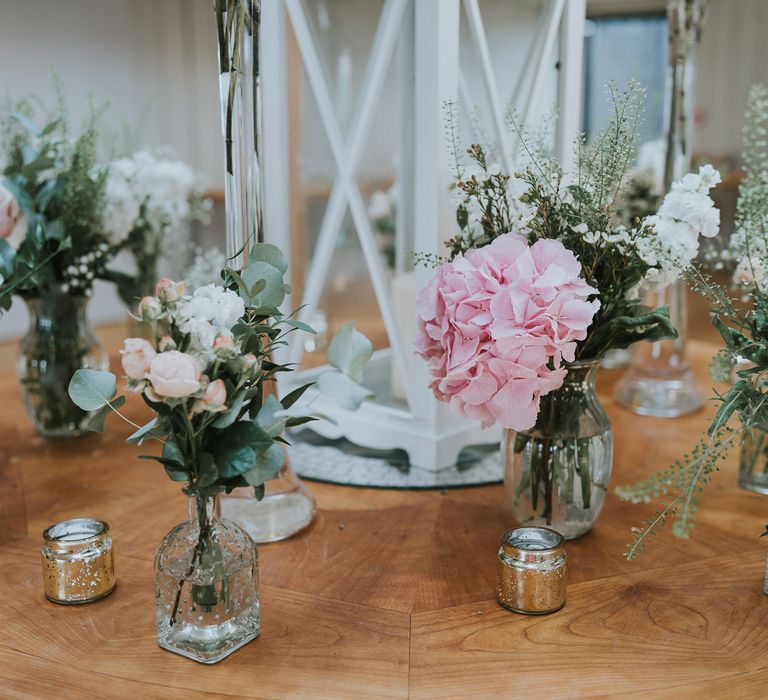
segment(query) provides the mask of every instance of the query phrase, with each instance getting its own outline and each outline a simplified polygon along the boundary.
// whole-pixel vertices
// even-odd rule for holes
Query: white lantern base
[[[332,418],[336,424],[325,421],[311,422],[307,427],[330,440],[344,437],[357,445],[379,450],[403,449],[408,454],[411,466],[433,472],[455,466],[460,452],[467,446],[500,443],[500,431],[497,426],[483,430],[479,423],[458,416],[445,421],[434,421],[411,412],[404,402],[392,396],[390,378],[390,350],[376,351],[368,364],[364,382],[376,395],[375,400],[364,402],[358,411],[352,412],[340,408],[336,402],[311,388],[306,395],[312,411]],[[280,394],[285,395],[297,387],[313,381],[327,366],[314,369],[295,372],[280,380]],[[433,409],[444,410],[445,406],[432,406]]]

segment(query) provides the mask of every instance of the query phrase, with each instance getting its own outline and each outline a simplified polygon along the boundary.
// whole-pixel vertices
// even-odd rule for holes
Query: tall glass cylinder
[[[261,0],[216,0],[214,5],[218,39],[219,63],[219,87],[222,131],[224,140],[225,177],[226,239],[228,257],[235,256],[231,263],[234,268],[242,267],[245,259],[242,249],[261,240],[261,210],[260,131],[259,40]]]
[[[616,401],[638,414],[657,417],[677,417],[697,410],[704,404],[686,355],[687,327],[687,301],[684,283],[679,281],[661,290],[651,289],[644,292],[644,303],[651,308],[669,304],[671,321],[678,332],[678,339],[636,344],[633,349],[630,367],[617,388]],[[694,76],[694,47],[699,38],[703,27],[706,3],[702,0],[669,0],[667,9],[669,32],[669,70],[668,75],[666,149],[664,173],[664,194],[669,191],[672,183],[691,169],[693,123],[692,119]]]
[[[247,251],[254,243],[263,241],[262,216],[261,147],[261,115],[259,37],[261,17],[261,0],[215,0],[214,6],[217,30],[219,55],[219,85],[222,129],[225,149],[225,192],[227,254],[231,267],[242,268],[247,260]],[[309,524],[315,513],[314,499],[286,461],[277,476],[265,484],[265,497],[260,501],[255,500],[252,488],[223,496],[224,511],[231,514],[259,542],[275,541],[291,536]]]
[[[615,400],[638,414],[657,417],[676,417],[698,410],[703,404],[699,389],[687,358],[686,349],[687,310],[686,289],[682,280],[661,289],[647,290],[644,294],[644,303],[651,308],[668,305],[672,324],[678,329],[678,338],[653,342],[640,342],[633,347],[630,367],[617,387]]]

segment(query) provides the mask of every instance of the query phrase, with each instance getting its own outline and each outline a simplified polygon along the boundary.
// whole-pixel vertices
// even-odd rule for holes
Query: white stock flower
[[[645,217],[643,231],[635,242],[639,256],[652,268],[646,276],[646,282],[660,288],[668,285],[679,277],[682,270],[693,261],[699,250],[699,236],[712,237],[719,233],[720,215],[709,195],[709,190],[720,182],[720,175],[711,165],[704,165],[695,173],[690,173],[672,185],[671,189],[664,199],[656,215]]]

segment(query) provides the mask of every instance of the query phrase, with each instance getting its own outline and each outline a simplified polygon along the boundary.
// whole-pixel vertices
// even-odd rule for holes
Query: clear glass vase
[[[83,296],[58,295],[50,297],[25,298],[31,320],[29,329],[20,344],[17,366],[24,404],[38,434],[47,438],[67,438],[79,436],[84,430],[92,414],[77,407],[68,397],[68,385],[75,371],[82,368],[105,370],[109,369],[109,359],[89,327],[86,317],[87,298]]]
[[[283,540],[306,528],[313,520],[315,513],[315,498],[295,473],[287,458],[276,476],[265,483],[265,494],[261,500],[257,500],[253,488],[239,488],[221,496],[221,507],[223,515],[239,524],[258,544]]]
[[[768,434],[764,431],[756,428],[752,428],[746,431],[741,448],[738,483],[741,488],[768,496]]]
[[[157,639],[160,647],[202,663],[216,663],[259,635],[260,620],[257,548],[249,535],[233,522],[219,518],[218,497],[190,496],[189,520],[177,526],[164,537],[155,558],[156,617]]]
[[[532,430],[523,432],[505,431],[502,446],[505,492],[514,515],[521,526],[545,526],[560,532],[567,540],[579,537],[592,527],[602,508],[612,469],[612,431],[609,419],[598,399],[595,388],[596,372],[600,364],[599,360],[571,363],[562,388],[542,398],[537,422]]]
[[[703,404],[700,391],[686,355],[687,325],[687,306],[685,286],[681,280],[659,290],[648,290],[644,296],[644,304],[651,308],[669,305],[671,323],[679,331],[676,339],[637,343],[633,346],[630,367],[621,380],[616,390],[616,401],[636,413],[647,416],[660,417],[677,417],[691,413],[701,408]]]

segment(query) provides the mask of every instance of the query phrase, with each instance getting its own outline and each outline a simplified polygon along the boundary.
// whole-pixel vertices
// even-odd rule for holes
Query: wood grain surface
[[[595,529],[569,545],[568,601],[562,611],[546,617],[524,617],[499,608],[494,600],[495,561],[500,533],[514,525],[500,486],[412,492],[312,484],[319,515],[309,529],[291,540],[260,547],[263,621],[260,638],[211,668],[158,649],[154,635],[153,556],[163,535],[184,518],[185,499],[156,464],[135,459],[142,450],[122,442],[132,429],[113,420],[107,433],[67,442],[48,442],[36,437],[24,413],[12,366],[13,347],[0,349],[0,698],[540,698],[583,697],[660,698],[765,698],[768,694],[768,600],[761,590],[768,543],[757,538],[768,515],[768,500],[736,488],[736,454],[726,462],[705,494],[695,535],[686,542],[661,534],[639,561],[630,564],[621,557],[631,529],[652,509],[621,504],[611,492]],[[118,585],[114,595],[94,604],[69,608],[50,604],[43,598],[39,549],[42,529],[56,520],[81,514],[108,520],[114,539]],[[707,424],[712,408],[678,420],[643,419],[614,406],[610,397],[619,372],[603,372],[598,388],[614,424],[616,450],[613,484],[631,481],[667,464],[691,447]],[[690,350],[703,386],[710,389],[704,368],[715,346],[697,340]],[[128,414],[138,422],[148,416],[140,402],[128,402]],[[116,348],[122,329],[101,333],[106,346]]]

